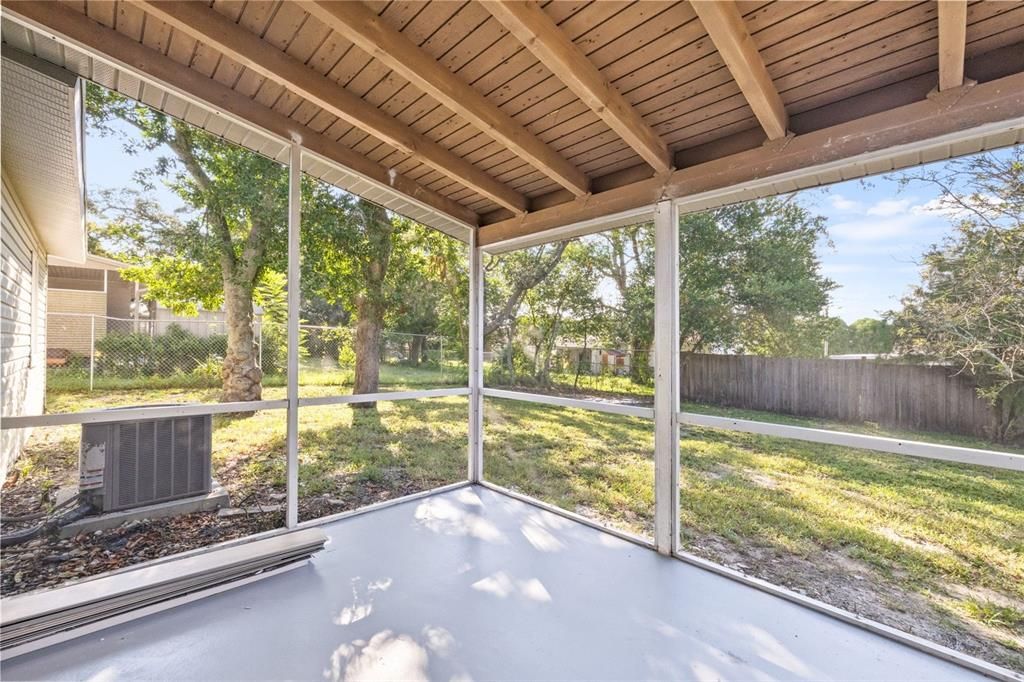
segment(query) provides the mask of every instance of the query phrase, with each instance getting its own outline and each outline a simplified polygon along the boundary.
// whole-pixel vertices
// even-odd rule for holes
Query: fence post
[[[262,324],[263,318],[261,314],[258,322],[257,343],[258,361],[258,365],[261,371],[263,371],[263,367],[262,358],[263,354],[262,331]]]
[[[133,333],[138,335],[139,331],[140,301],[139,297],[140,293],[139,281],[134,281],[133,300]]]
[[[95,350],[95,315],[91,315],[90,318],[91,322],[90,341],[90,386],[89,390],[92,391],[94,384]]]

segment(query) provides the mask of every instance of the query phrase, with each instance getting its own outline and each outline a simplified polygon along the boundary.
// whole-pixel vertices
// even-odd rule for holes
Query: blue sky
[[[940,193],[934,188],[920,183],[901,189],[895,180],[877,176],[865,181],[856,180],[799,193],[802,203],[813,211],[826,217],[833,247],[823,243],[818,246],[824,273],[837,283],[829,313],[850,322],[863,317],[879,317],[882,312],[897,308],[901,297],[918,279],[918,262],[923,252],[932,244],[940,242],[951,229],[950,217],[933,209]],[[126,155],[118,138],[89,135],[86,149],[86,176],[89,189],[133,186],[133,173],[153,165],[161,153],[143,152],[136,155]],[[169,211],[181,206],[180,200],[162,186],[155,191],[164,208]]]
[[[117,135],[104,137],[94,133],[89,129],[87,124],[84,156],[87,191],[94,194],[97,190],[136,187],[134,176],[135,172],[150,169],[160,157],[171,155],[169,150],[150,152],[143,150],[135,154],[129,154],[124,151],[122,140]],[[158,186],[153,194],[160,202],[162,207],[169,212],[177,208],[183,207],[183,202],[166,187]],[[137,140],[139,134],[128,124],[116,120],[109,123],[110,127]]]
[[[936,188],[924,183],[915,183],[901,188],[896,180],[883,176],[877,176],[864,181],[854,180],[800,193],[805,206],[826,218],[832,246],[822,243],[818,246],[824,274],[839,285],[833,293],[829,313],[850,322],[865,317],[878,317],[886,311],[899,308],[901,296],[919,280],[919,264],[922,254],[933,244],[940,243],[952,230],[951,216],[936,209],[940,193]]]

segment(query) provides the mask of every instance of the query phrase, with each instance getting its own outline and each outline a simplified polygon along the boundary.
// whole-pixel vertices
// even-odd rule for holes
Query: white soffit
[[[11,183],[47,253],[79,262],[86,256],[86,235],[84,219],[84,181],[82,177],[79,97],[73,74],[59,80],[17,60],[23,57],[4,50],[0,84],[3,173]]]
[[[283,164],[288,164],[290,142],[234,117],[103,58],[40,33],[5,16],[0,29],[3,42],[80,76],[218,136],[262,154]],[[366,178],[338,164],[304,150],[303,157],[303,171],[349,192],[381,205],[396,213],[438,230],[465,242],[469,241],[471,227],[393,190],[377,181]]]

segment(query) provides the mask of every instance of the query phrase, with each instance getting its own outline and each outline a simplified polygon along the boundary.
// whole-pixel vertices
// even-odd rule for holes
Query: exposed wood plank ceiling
[[[788,114],[759,53],[745,25],[739,10],[733,0],[696,0],[691,3],[717,50],[761,125],[770,140],[784,137],[788,130]]]
[[[544,64],[558,74],[558,78],[656,171],[666,172],[672,169],[671,157],[666,145],[627,101],[608,81],[580,48],[568,38],[538,4],[511,0],[484,3],[489,12]]]
[[[361,4],[225,0],[189,2],[75,0],[58,4],[5,1],[4,10],[124,63],[281,136],[296,135],[317,152],[452,216],[505,233],[511,225],[545,225],[580,214],[579,206],[616,205],[611,196],[686,191],[677,174],[753,149],[768,155],[788,133],[801,136],[926,99],[929,93],[994,82],[1024,71],[1024,2],[875,2],[742,0],[719,3],[554,0],[525,6],[464,1],[368,0]]]
[[[299,4],[312,15],[402,76],[452,111],[462,116],[478,128],[522,157],[535,167],[577,195],[587,194],[590,182],[585,175],[530,133],[475,89],[471,88],[402,33],[381,20],[370,8],[360,2],[325,2],[321,0],[304,0]]]

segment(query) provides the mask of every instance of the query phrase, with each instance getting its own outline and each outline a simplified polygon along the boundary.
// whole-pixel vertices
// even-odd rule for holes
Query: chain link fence
[[[561,344],[549,348],[532,346],[528,343],[503,344],[495,342],[485,354],[486,385],[527,390],[548,390],[559,393],[602,394],[619,395],[634,400],[653,395],[653,354],[647,350],[630,350],[619,348],[584,346]]]
[[[381,333],[378,346],[381,369],[380,380],[382,386],[399,385],[412,387],[438,385],[465,385],[468,380],[467,357],[463,344],[443,336],[386,331]],[[356,329],[351,327],[339,327],[300,325],[300,363],[299,384],[306,385],[350,383],[356,362]]]
[[[47,390],[104,390],[134,388],[213,388],[221,385],[220,371],[227,347],[227,330],[223,318],[134,319],[75,313],[52,312],[47,314]],[[380,339],[381,384],[421,385],[466,383],[467,375],[464,345],[435,335],[383,332]],[[350,385],[355,365],[355,328],[300,325],[300,385]],[[254,322],[254,346],[266,385],[284,385],[286,378],[287,335],[283,325],[270,324],[257,316]]]

